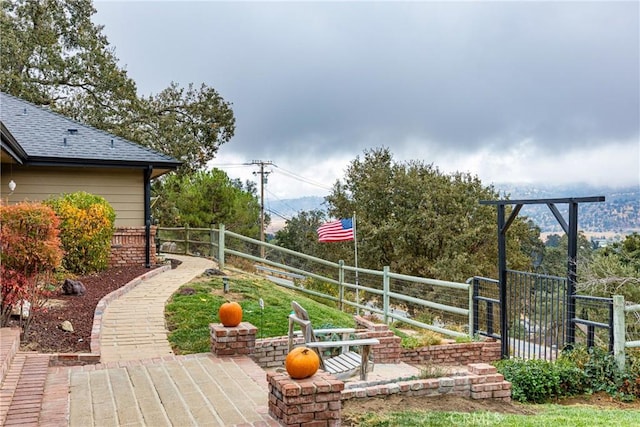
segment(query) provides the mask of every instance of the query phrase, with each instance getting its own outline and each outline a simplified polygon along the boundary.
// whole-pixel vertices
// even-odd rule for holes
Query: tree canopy
[[[255,186],[250,183],[244,185],[238,180],[231,180],[224,172],[217,169],[209,171],[199,171],[192,173],[179,175],[175,174],[155,183],[154,188],[153,216],[165,227],[177,227],[186,225],[199,228],[208,227],[212,224],[224,224],[227,229],[246,236],[257,238],[259,234],[260,220],[260,206],[257,198]]]
[[[622,295],[628,301],[635,303],[640,303],[640,234],[635,232],[625,237],[622,241],[594,251],[590,260],[579,273],[579,281],[578,286],[581,292],[607,297],[614,295]]]
[[[162,152],[184,162],[181,171],[186,172],[203,168],[209,160],[214,158],[219,146],[229,141],[235,132],[235,120],[231,106],[214,89],[203,84],[199,88],[190,83],[186,89],[172,83],[158,94],[139,97],[136,91],[136,84],[118,64],[118,60],[101,27],[91,22],[91,16],[96,12],[91,0],[18,0],[3,1],[0,19],[0,50],[2,54],[0,65],[0,90],[39,105],[46,106],[67,116]]]
[[[136,85],[117,64],[117,60],[99,26],[94,25],[90,18],[96,12],[90,0],[61,1],[57,0],[34,1],[30,0],[2,1],[2,13],[0,17],[1,33],[0,44],[3,58],[0,68],[0,82],[2,90],[37,104],[49,106],[62,112],[75,111],[74,105],[83,104],[83,116],[71,115],[78,118],[90,117],[93,124],[102,122],[113,123],[117,118],[121,118],[136,100]]]
[[[464,173],[445,174],[432,165],[417,161],[395,162],[389,149],[380,148],[366,151],[351,162],[342,181],[338,180],[326,200],[329,206],[328,217],[343,218],[356,214],[359,264],[363,268],[380,269],[387,265],[395,272],[447,280],[463,281],[474,275],[497,277],[497,261],[496,212],[494,207],[479,204],[479,200],[496,200],[499,195],[491,186],[485,188],[478,178]],[[508,243],[509,267],[530,270],[532,248],[543,245],[539,240],[539,229],[522,217],[516,219],[509,231]],[[278,243],[287,245],[291,236],[317,240],[317,235],[310,235],[302,226],[308,227],[308,221],[303,218],[287,222],[285,229],[277,234]],[[316,244],[309,248],[316,247],[316,254],[322,249],[336,252],[347,261],[352,261],[354,248],[339,244]],[[316,214],[311,219],[317,220],[321,217]]]

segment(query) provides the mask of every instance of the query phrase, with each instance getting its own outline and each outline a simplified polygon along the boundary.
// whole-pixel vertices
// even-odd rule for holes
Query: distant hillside
[[[543,186],[527,184],[511,184],[495,184],[493,188],[512,199],[540,199],[597,196],[605,196],[605,202],[599,203],[587,203],[579,205],[579,230],[591,233],[603,233],[628,234],[634,231],[640,232],[640,187],[615,188],[582,186]],[[272,218],[272,225],[269,231],[275,231],[283,227],[285,220],[281,217],[290,218],[302,211],[309,211],[315,209],[325,209],[323,197],[309,197],[272,201],[268,205]],[[543,233],[562,232],[561,228],[546,205],[527,205],[522,208],[519,215],[530,217],[540,228]],[[565,218],[568,219],[567,205],[559,204],[558,208]]]
[[[319,210],[326,210],[326,206],[323,205],[325,197],[309,196],[293,199],[286,199],[267,202],[265,207],[271,217],[271,223],[267,231],[272,233],[284,227],[286,219],[289,219],[295,216],[300,212],[304,211]]]
[[[580,186],[540,186],[516,184],[498,184],[494,186],[500,193],[509,195],[511,199],[536,199],[599,196],[605,196],[605,202],[580,204],[578,212],[578,226],[581,231],[596,233],[601,232],[628,234],[634,231],[640,231],[640,187],[615,188]],[[528,216],[540,227],[543,232],[562,232],[561,228],[546,205],[529,205],[522,208],[519,214]],[[568,205],[558,204],[558,208],[568,220]]]

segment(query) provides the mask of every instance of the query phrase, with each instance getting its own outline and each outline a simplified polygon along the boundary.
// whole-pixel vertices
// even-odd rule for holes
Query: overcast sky
[[[159,92],[173,81],[181,85],[207,83],[231,103],[237,120],[235,137],[221,148],[214,163],[233,178],[252,179],[256,166],[236,166],[256,159],[276,163],[266,188],[268,196],[279,199],[326,194],[336,179],[343,178],[347,164],[368,149],[388,146],[397,161],[416,159],[435,165],[445,172],[462,171],[478,175],[485,184],[508,182],[553,183],[584,183],[600,185],[640,185],[640,2],[616,2],[341,2],[227,2],[97,1],[94,21],[99,24],[142,96]]]

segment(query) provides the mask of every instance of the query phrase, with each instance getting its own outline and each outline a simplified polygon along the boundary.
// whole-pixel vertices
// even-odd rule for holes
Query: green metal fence
[[[224,269],[227,259],[234,258],[233,265],[243,264],[244,269],[254,270],[281,286],[286,287],[334,302],[340,309],[378,317],[387,323],[396,321],[455,337],[466,337],[472,335],[473,317],[472,287],[467,283],[452,282],[405,275],[391,272],[388,266],[379,271],[346,265],[341,259],[335,262],[314,257],[254,239],[226,230],[223,224],[217,228],[194,228],[184,227],[174,228],[158,227],[156,239],[158,252],[211,257],[218,262],[220,269]]]

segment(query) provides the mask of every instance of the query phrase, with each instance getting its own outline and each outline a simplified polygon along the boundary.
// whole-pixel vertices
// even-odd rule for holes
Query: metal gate
[[[502,330],[500,293],[498,280],[479,277],[473,277],[474,333],[500,340],[506,339],[508,343],[508,353],[501,356],[528,359],[536,358],[555,360],[562,349],[569,344],[582,344],[588,347],[596,345],[606,347],[611,351],[613,342],[612,299],[573,294],[571,298],[576,309],[576,316],[568,319],[568,286],[566,278],[546,275],[507,270],[506,306],[507,310],[505,324],[509,326],[506,335]],[[574,342],[568,343],[566,333],[569,325],[574,331]]]
[[[567,317],[567,279],[561,277],[536,274],[507,270],[507,302],[509,333],[508,335],[510,354],[516,357],[527,359],[536,358],[555,360],[559,350],[565,347],[565,336]]]
[[[565,343],[566,306],[567,280],[559,277],[507,270],[507,305],[506,322],[502,322],[499,284],[498,280],[479,277],[473,277],[474,325],[474,334],[492,337],[499,340],[507,339],[509,353],[503,357],[512,356],[525,359],[536,358],[555,360],[558,355],[558,350],[563,348]],[[506,334],[500,329],[503,323],[509,326]]]

